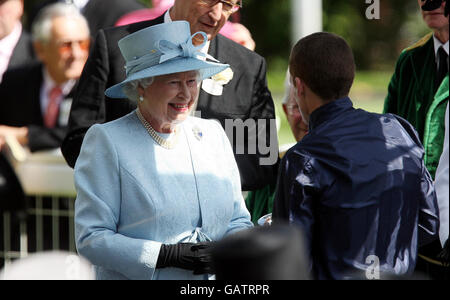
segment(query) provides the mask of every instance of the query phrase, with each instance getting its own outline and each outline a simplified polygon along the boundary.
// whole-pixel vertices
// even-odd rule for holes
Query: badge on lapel
[[[199,141],[201,141],[201,140],[203,136],[203,134],[201,130],[198,126],[196,126],[192,128],[193,133],[195,138]]]
[[[211,77],[211,79],[207,79],[203,80],[202,87],[203,90],[209,94],[216,96],[221,96],[223,92],[223,86],[229,83],[233,78],[234,74],[231,68],[228,68],[223,71]]]

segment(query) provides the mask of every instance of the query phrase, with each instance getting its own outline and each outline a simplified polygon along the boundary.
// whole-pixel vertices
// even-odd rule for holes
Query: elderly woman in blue
[[[198,97],[200,81],[224,70],[228,65],[209,61],[214,59],[198,51],[203,45],[195,47],[191,40],[197,35],[202,35],[206,43],[206,35],[200,32],[191,37],[189,23],[181,21],[152,26],[132,34],[119,41],[119,47],[126,61],[127,78],[123,82],[108,89],[105,94],[110,97],[136,99],[139,107],[133,112],[112,122],[92,126],[86,134],[75,169],[75,181],[77,192],[75,207],[75,228],[77,251],[95,266],[98,279],[208,279],[211,243],[231,233],[251,227],[250,215],[246,208],[242,197],[238,170],[229,140],[219,123],[189,116]]]

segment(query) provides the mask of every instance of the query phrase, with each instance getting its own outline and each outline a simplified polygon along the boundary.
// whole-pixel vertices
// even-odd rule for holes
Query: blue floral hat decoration
[[[208,78],[225,70],[229,65],[220,63],[213,57],[200,51],[207,42],[207,37],[205,32],[197,32],[191,36],[189,23],[186,21],[175,21],[172,22],[160,24],[146,28],[131,34],[120,40],[118,44],[121,52],[125,60],[126,78],[124,81],[109,88],[105,91],[105,95],[111,98],[127,98],[122,90],[123,86],[127,83],[136,80],[156,76],[189,71],[198,70],[202,80]],[[203,43],[198,46],[193,46],[193,38],[198,35],[203,36]]]

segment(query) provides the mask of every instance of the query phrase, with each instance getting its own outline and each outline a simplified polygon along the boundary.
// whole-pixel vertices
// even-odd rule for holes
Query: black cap
[[[257,227],[239,232],[225,238],[216,245],[213,250],[213,258],[216,275],[216,280],[295,280],[310,279],[309,268],[309,262],[305,252],[303,235],[301,231],[293,226],[276,224],[278,225]]]

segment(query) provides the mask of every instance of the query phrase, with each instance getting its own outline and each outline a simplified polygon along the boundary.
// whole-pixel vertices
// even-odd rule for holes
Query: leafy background
[[[357,72],[355,82],[350,95],[356,106],[370,111],[381,112],[389,81],[393,71],[396,60],[402,50],[428,32],[420,16],[417,1],[405,0],[386,1],[380,0],[380,20],[367,20],[365,14],[369,4],[364,0],[323,0],[323,31],[333,32],[344,37],[353,49],[357,66]],[[276,112],[281,124],[279,135],[280,144],[293,142],[293,138],[281,107],[281,101],[284,90],[284,81],[291,47],[296,41],[291,41],[291,22],[292,18],[291,3],[298,0],[244,0],[244,7],[240,12],[232,17],[234,21],[239,21],[249,28],[256,43],[256,52],[265,57],[268,64],[268,81],[276,106]],[[24,22],[26,23],[26,16],[35,4],[44,0],[25,0]],[[139,0],[150,8],[150,0]]]

